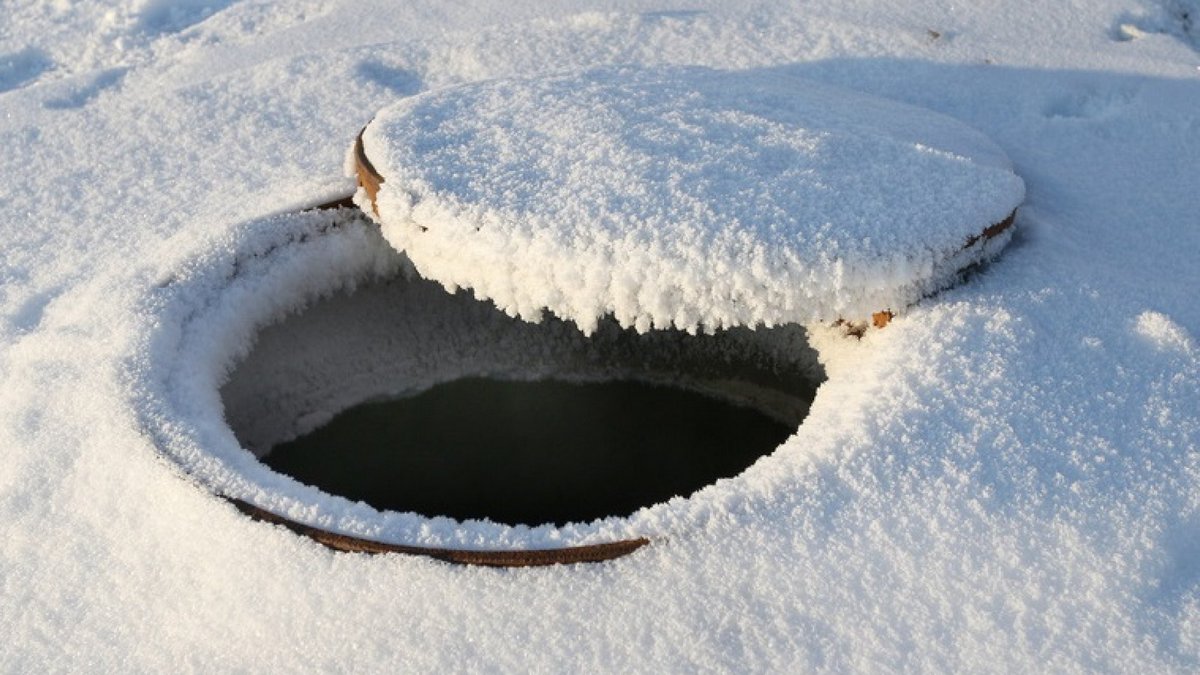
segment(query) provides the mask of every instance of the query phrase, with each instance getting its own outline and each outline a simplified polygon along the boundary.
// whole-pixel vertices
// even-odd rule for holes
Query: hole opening
[[[227,422],[242,445],[275,470],[331,494],[365,502],[378,509],[534,526],[620,517],[737,474],[792,435],[806,414],[824,374],[801,326],[730,330],[704,336],[669,330],[638,334],[606,322],[590,338],[552,316],[535,325],[507,317],[489,304],[423,280],[396,277],[315,302],[301,312],[262,330],[252,351],[234,370],[221,392]]]

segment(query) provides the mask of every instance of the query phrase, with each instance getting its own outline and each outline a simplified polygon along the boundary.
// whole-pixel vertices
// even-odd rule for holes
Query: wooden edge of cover
[[[372,554],[393,553],[422,556],[456,564],[495,567],[530,567],[566,564],[603,562],[624,556],[650,543],[648,539],[641,538],[588,545],[548,549],[504,550],[472,550],[430,547],[386,543],[353,536],[334,533],[288,519],[236,498],[223,497],[244,514],[255,520],[282,526],[299,535],[307,537],[335,551]]]

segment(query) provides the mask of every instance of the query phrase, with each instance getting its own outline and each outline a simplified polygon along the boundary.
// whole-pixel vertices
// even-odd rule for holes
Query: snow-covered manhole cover
[[[361,186],[356,201],[382,224],[385,238],[409,255],[422,275],[453,287],[468,287],[513,315],[536,320],[546,308],[590,333],[602,317],[612,315],[622,326],[698,329],[867,318],[881,311],[898,310],[951,282],[960,270],[998,250],[1010,237],[1008,224],[1025,191],[1004,154],[982,134],[934,112],[776,74],[684,68],[649,69],[617,68],[546,78],[483,82],[414,96],[381,111],[361,134],[354,159]]]

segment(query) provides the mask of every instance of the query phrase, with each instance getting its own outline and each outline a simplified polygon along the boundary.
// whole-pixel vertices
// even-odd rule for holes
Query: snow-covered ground
[[[0,15],[0,509],[0,671],[67,670],[668,670],[1195,670],[1200,667],[1200,3],[1190,0],[1102,0],[1058,3],[830,2],[765,4],[736,10],[713,3],[443,3],[114,1],[88,4],[10,0]],[[933,109],[985,132],[1011,159],[1027,190],[1013,242],[996,264],[857,341],[816,325],[811,338],[830,376],[793,439],[737,478],[625,519],[542,532],[439,524],[414,536],[573,541],[646,530],[655,542],[629,557],[603,565],[503,571],[457,567],[417,558],[336,554],[284,530],[250,521],[204,487],[270,493],[276,484],[221,424],[218,388],[228,366],[247,349],[258,326],[330,291],[405,268],[375,231],[361,222],[330,228],[331,216],[268,218],[348,193],[342,158],[355,135],[380,107],[423,90],[499,77],[537,75],[619,64],[675,64],[798,76]],[[413,523],[302,493],[278,508],[363,533],[396,533]],[[221,477],[201,486],[178,468],[184,465]]]

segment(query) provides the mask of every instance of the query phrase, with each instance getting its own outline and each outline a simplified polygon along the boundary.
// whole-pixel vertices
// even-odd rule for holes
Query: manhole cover
[[[605,315],[641,330],[670,327],[688,330],[856,319],[904,307],[953,281],[960,270],[992,254],[1008,241],[1013,212],[1025,192],[1003,153],[982,134],[938,113],[777,74],[684,68],[648,69],[621,68],[537,79],[487,81],[413,96],[379,112],[362,133],[354,154],[361,189],[355,199],[382,224],[385,238],[410,257],[422,275],[452,287],[468,287],[511,314],[537,321],[545,308],[590,332]]]

